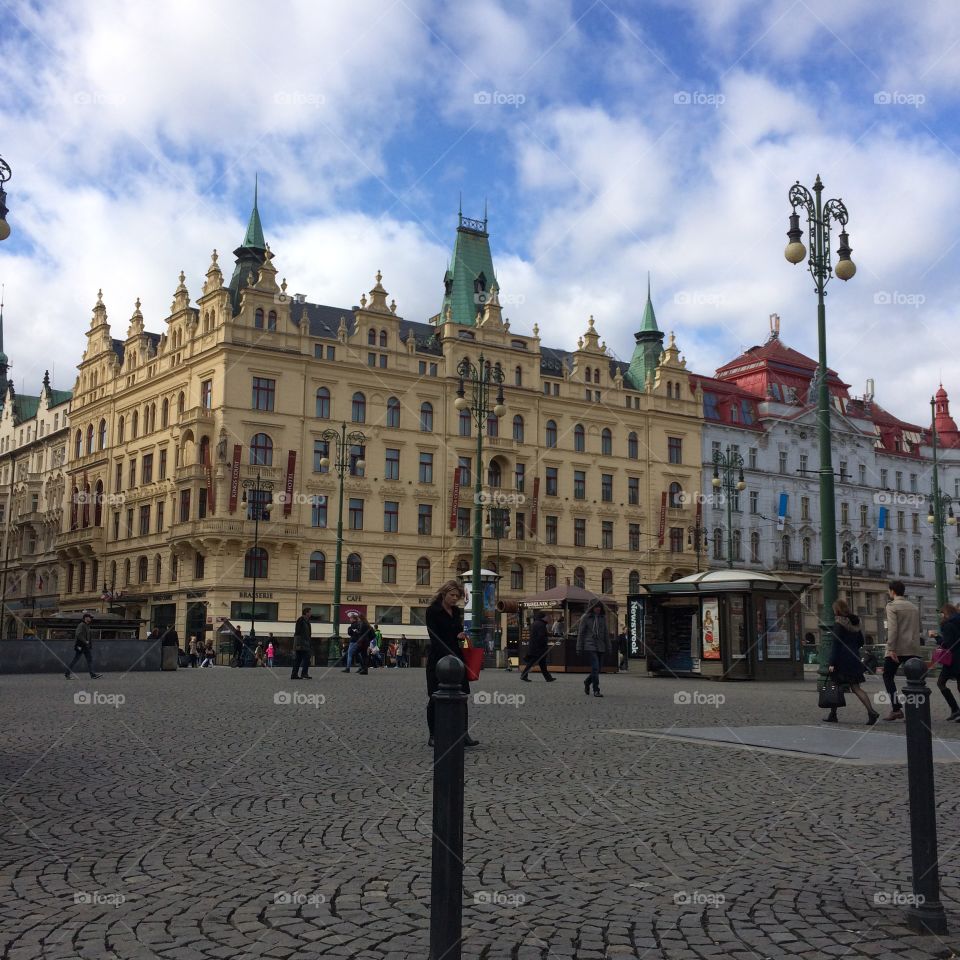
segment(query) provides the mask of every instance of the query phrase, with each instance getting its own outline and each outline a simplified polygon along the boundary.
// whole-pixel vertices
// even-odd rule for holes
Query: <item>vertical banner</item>
[[[207,495],[207,510],[210,515],[215,514],[215,495],[212,474],[212,457],[208,443],[203,446],[204,452],[204,462],[203,464]]]
[[[83,477],[83,496],[82,527],[88,527],[90,520],[90,501],[91,497],[87,471],[85,471]]]
[[[240,444],[234,445],[231,471],[229,506],[229,511],[232,515],[236,510],[238,497],[240,474],[240,461],[242,448]]]
[[[534,478],[531,517],[529,529],[529,536],[536,539],[537,531],[539,499],[540,477]]]
[[[878,519],[877,540],[883,540],[885,536],[885,532],[887,524],[887,520],[888,508],[880,506],[878,514]]]
[[[699,495],[697,499],[695,526],[695,536],[698,540],[694,545],[695,552],[699,554],[705,545],[704,541],[703,520],[702,510],[703,506],[703,496]]]
[[[777,531],[783,531],[785,526],[785,519],[787,510],[788,498],[788,493],[781,493],[779,496],[777,523]]]
[[[457,525],[457,515],[459,507],[461,468],[459,466],[454,470],[451,503],[451,509],[449,521],[449,530],[454,531]]]
[[[702,621],[701,636],[702,660],[721,660],[719,615],[718,598],[705,598],[702,602]]]
[[[284,491],[283,515],[288,516],[292,513],[296,457],[296,451],[291,449],[288,453],[287,471],[286,475]]]
[[[667,506],[667,499],[668,495],[666,491],[662,492],[658,537],[658,545],[663,547],[665,535],[666,512]]]

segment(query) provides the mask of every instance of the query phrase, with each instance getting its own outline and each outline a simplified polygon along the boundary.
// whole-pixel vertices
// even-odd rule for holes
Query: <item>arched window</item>
[[[155,557],[154,574],[154,580],[157,585],[161,582],[162,574],[162,563],[160,555],[158,553]]]
[[[267,551],[263,547],[249,548],[244,557],[244,577],[262,579],[268,577],[268,568],[269,564]]]
[[[732,539],[733,557],[735,561],[742,561],[742,535],[740,530],[734,530],[732,534]]]
[[[595,367],[594,374],[594,383],[599,385],[600,381],[600,369]]]
[[[149,428],[151,432],[155,431],[156,427],[156,407],[155,403],[151,403],[150,408],[150,428]]]
[[[906,575],[907,573],[906,549],[901,547],[898,551],[898,571],[900,575]]]
[[[319,387],[316,392],[316,418],[330,419],[330,390],[325,387]]]
[[[713,536],[713,558],[719,560],[723,558],[723,531],[719,528],[715,528]]]
[[[577,424],[574,429],[574,450],[577,452],[585,452],[585,430],[582,424]]]
[[[668,492],[668,504],[670,508],[680,508],[683,506],[684,498],[682,487],[678,482],[674,482],[669,485]]]
[[[636,433],[631,431],[628,436],[628,458],[636,460],[639,455],[639,448],[638,437]]]
[[[381,330],[379,337],[379,346],[382,348],[386,348],[388,344],[388,335],[386,330]]]
[[[608,428],[604,428],[601,435],[601,455],[612,456],[612,431]]]
[[[138,559],[137,576],[137,582],[144,585],[148,580],[148,560],[146,556],[142,556]]]
[[[263,329],[264,325],[264,310],[258,307],[255,312],[255,317],[254,324],[256,329]]]
[[[90,509],[91,491],[89,483],[86,483],[84,487],[83,496],[82,521],[82,526],[85,528],[90,525]]]
[[[259,433],[253,436],[250,446],[250,465],[259,466],[272,466],[272,461],[273,445],[272,440],[266,433]]]
[[[431,403],[426,401],[421,404],[420,413],[420,432],[432,432],[434,415],[433,407]]]
[[[488,486],[498,488],[502,485],[502,472],[501,467],[498,461],[494,459],[490,461],[488,468],[488,476],[487,480]]]
[[[520,590],[524,589],[524,570],[521,564],[517,563],[513,563],[511,566],[511,589],[516,590]]]
[[[166,428],[169,424],[169,403],[168,399],[164,398],[161,408],[161,424],[162,428]]]
[[[70,529],[76,529],[77,527],[78,507],[81,499],[79,489],[75,486],[72,491],[70,515]]]
[[[460,559],[462,560],[457,561],[456,568],[456,572],[458,576],[462,576],[462,574],[466,573],[470,568],[470,562],[464,559]]]
[[[513,419],[513,437],[514,441],[521,443],[524,441],[524,421],[522,415],[516,414]]]
[[[124,576],[123,585],[128,586],[131,582],[131,562],[129,558],[124,560]]]
[[[94,516],[94,525],[98,527],[102,526],[102,521],[103,493],[104,489],[102,480],[98,480],[95,487]]]
[[[487,436],[493,438],[499,437],[499,418],[492,412],[488,413],[487,426]]]
[[[606,568],[602,571],[601,580],[601,590],[602,594],[612,594],[614,578],[612,569]]]
[[[753,563],[757,563],[761,562],[760,551],[760,537],[759,533],[755,532],[751,534],[751,552],[750,561]]]
[[[547,421],[546,430],[545,444],[547,448],[556,448],[557,444],[557,424],[553,419]]]
[[[523,375],[522,367],[518,365],[515,368],[515,386],[519,387],[522,386],[522,373]]]
[[[400,401],[395,397],[390,397],[387,402],[386,417],[386,427],[395,429],[400,427],[400,409],[401,411]]]
[[[397,580],[397,563],[396,558],[392,555],[388,555],[383,558],[382,565],[382,582],[385,584],[396,584]]]
[[[185,407],[185,395],[183,391],[181,391],[178,396],[178,400],[177,404],[178,408],[178,419],[182,417],[184,413]]]
[[[118,420],[117,435],[118,439],[118,443],[123,443],[125,440],[125,418],[121,415]]]
[[[469,409],[459,410],[458,419],[458,431],[460,436],[465,437],[471,436],[472,428],[472,416]]]
[[[353,583],[360,582],[362,578],[362,561],[359,554],[353,553],[347,557],[346,574],[346,580]]]
[[[98,449],[103,451],[106,447],[107,439],[107,424],[105,419],[101,419],[99,426]]]
[[[918,578],[922,577],[923,570],[922,567],[922,560],[921,551],[917,549],[913,554],[913,575]]]
[[[94,429],[93,424],[89,424],[87,429],[86,450],[86,454],[91,454],[95,451],[94,442]]]
[[[352,402],[352,412],[351,410],[352,421],[356,423],[365,423],[366,405],[365,395],[361,392],[357,392],[353,395]]]
[[[890,546],[885,546],[883,550],[883,556],[884,570],[887,572],[891,572],[892,568],[892,552]]]
[[[78,428],[75,433],[74,452],[74,459],[79,459],[82,455],[82,431]]]
[[[783,536],[781,540],[781,559],[784,564],[790,561],[791,544],[789,536]]]
[[[421,586],[424,585],[429,585],[431,576],[431,564],[429,559],[425,557],[418,558],[416,566],[416,584]]]
[[[309,581],[325,581],[325,569],[326,561],[325,554],[321,551],[315,551],[310,554],[309,563]]]
[[[639,592],[640,584],[640,575],[638,570],[631,570],[628,576],[628,594],[636,594]]]
[[[373,328],[368,329],[368,346],[376,346],[377,342],[377,331]]]
[[[198,451],[198,464],[206,466],[211,465],[210,452],[210,439],[208,436],[204,435],[201,439]]]
[[[587,384],[591,383],[592,379],[592,370],[589,366],[585,370],[585,380]]]
[[[804,537],[801,544],[802,552],[802,562],[805,564],[811,564],[811,542],[809,537]]]
[[[544,576],[544,588],[548,590],[557,587],[557,571],[556,567],[552,565],[548,565],[545,569]]]
[[[276,311],[272,310],[268,313],[268,318],[267,329],[270,331],[276,331],[277,327],[277,315]]]
[[[585,572],[583,567],[575,567],[573,577],[574,586],[585,589]]]

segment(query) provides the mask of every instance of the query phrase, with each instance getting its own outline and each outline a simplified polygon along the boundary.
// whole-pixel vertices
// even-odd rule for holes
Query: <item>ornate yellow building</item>
[[[255,206],[230,279],[225,279],[215,250],[194,306],[182,273],[162,335],[146,333],[138,300],[124,340],[113,339],[102,297],[97,298],[73,400],[64,530],[59,539],[63,607],[73,609],[109,603],[156,626],[174,620],[182,636],[250,615],[255,572],[257,619],[292,620],[306,602],[320,621],[332,616],[338,480],[323,458],[337,459],[320,435],[344,423],[367,440],[350,451],[344,493],[343,602],[382,623],[418,623],[437,584],[469,566],[473,470],[483,469],[488,499],[509,494],[510,527],[484,544],[484,565],[501,572],[500,596],[518,598],[568,580],[622,599],[634,583],[693,572],[694,558],[686,530],[696,519],[687,495],[699,487],[702,407],[672,337],[664,350],[649,295],[631,362],[613,360],[590,319],[575,352],[543,347],[537,325],[532,336],[515,333],[502,315],[485,222],[460,219],[440,311],[427,324],[400,317],[380,278],[352,309],[310,303],[281,284]],[[458,361],[481,354],[504,371],[507,415],[489,423],[480,465],[470,419],[455,409]],[[273,486],[273,504],[259,503],[251,485],[258,479]]]

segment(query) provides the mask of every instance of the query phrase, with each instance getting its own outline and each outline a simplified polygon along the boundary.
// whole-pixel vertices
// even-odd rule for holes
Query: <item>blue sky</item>
[[[614,354],[629,356],[650,269],[658,318],[676,337],[693,370],[708,372],[767,335],[769,313],[781,314],[783,340],[809,354],[815,351],[815,302],[809,277],[783,260],[789,184],[822,174],[829,194],[847,201],[857,275],[847,286],[834,280],[828,301],[829,360],[860,394],[867,376],[877,379],[877,400],[906,419],[922,420],[938,380],[960,393],[945,345],[954,339],[960,228],[957,99],[960,82],[960,20],[947,2],[756,2],[752,0],[566,3],[556,0],[435,4],[422,0],[258,4],[170,2],[159,8],[105,0],[97,3],[6,3],[0,47],[0,79],[9,94],[0,121],[0,152],[15,170],[8,188],[13,234],[0,248],[0,279],[6,286],[6,345],[17,386],[32,393],[49,365],[59,386],[71,386],[97,290],[102,287],[115,336],[123,336],[138,295],[149,329],[161,330],[181,268],[195,296],[214,246],[226,259],[242,235],[258,170],[263,222],[281,275],[313,301],[350,306],[371,286],[378,268],[404,316],[422,321],[437,310],[461,192],[466,216],[480,216],[487,199],[494,256],[507,314],[521,331],[538,322],[546,344],[571,347],[592,316]]]

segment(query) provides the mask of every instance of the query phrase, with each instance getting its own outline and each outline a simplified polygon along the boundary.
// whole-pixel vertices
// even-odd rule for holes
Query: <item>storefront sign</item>
[[[702,621],[701,636],[702,658],[706,660],[721,660],[720,641],[719,612],[717,597],[702,600]]]
[[[533,495],[529,533],[530,538],[535,538],[537,534],[537,527],[539,500],[540,477],[535,477],[533,487]]]
[[[272,592],[265,592],[257,591],[255,597],[251,591],[240,591],[240,595],[241,599],[272,599],[273,595]]]
[[[646,656],[645,639],[645,600],[641,598],[629,598],[628,603],[628,654],[632,659]]]
[[[283,507],[283,515],[288,516],[292,513],[296,455],[295,449],[288,452],[288,458],[285,485],[285,497]]]
[[[419,604],[424,605],[429,605],[433,602],[433,597],[418,597],[417,600]]]
[[[229,503],[229,511],[231,514],[236,511],[239,487],[240,475],[240,463],[242,448],[240,444],[234,445],[231,472],[230,492]]]
[[[663,547],[664,543],[666,518],[667,502],[668,493],[664,490],[662,493],[658,535],[658,545]]]
[[[198,599],[206,597],[207,591],[205,590],[186,590],[186,599]]]
[[[452,492],[451,507],[449,526],[450,530],[455,530],[459,505],[461,468],[457,467],[454,471]]]
[[[353,604],[349,603],[340,605],[339,616],[339,622],[342,624],[350,622],[350,615],[353,614],[360,616],[366,617],[367,606],[360,604]]]
[[[791,659],[789,623],[789,609],[786,601],[767,598],[765,602],[765,618],[767,655],[768,659]]]

